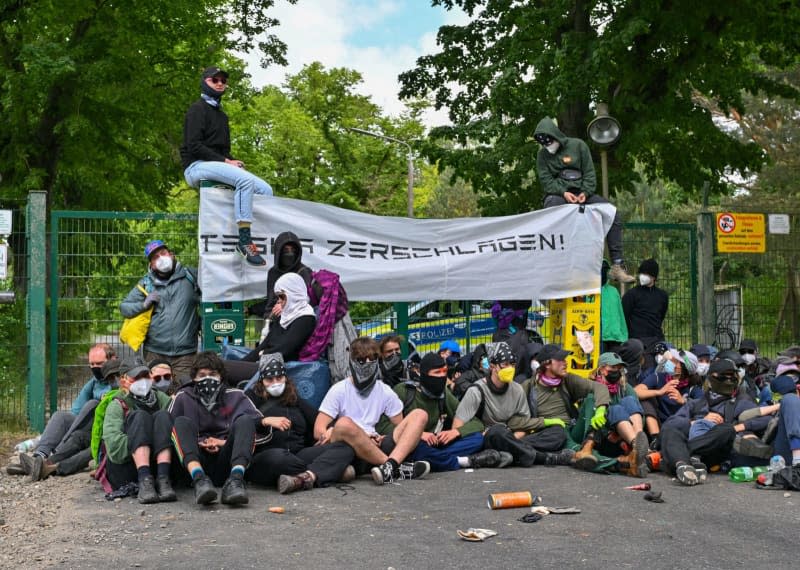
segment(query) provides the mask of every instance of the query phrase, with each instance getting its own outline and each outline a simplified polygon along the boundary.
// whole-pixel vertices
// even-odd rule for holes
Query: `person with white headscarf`
[[[314,311],[309,302],[306,283],[302,277],[295,273],[286,273],[277,280],[274,287],[277,303],[283,305],[277,320],[271,324],[269,332],[264,340],[252,351],[245,356],[242,360],[250,362],[257,362],[260,354],[273,353],[280,353],[285,361],[295,361],[299,359],[299,353],[313,332],[316,325],[316,317]]]

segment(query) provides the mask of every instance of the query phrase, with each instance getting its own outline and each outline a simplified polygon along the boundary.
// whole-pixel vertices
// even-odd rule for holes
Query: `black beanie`
[[[652,258],[642,261],[638,269],[638,273],[649,275],[655,279],[659,278],[658,277],[659,271],[659,266],[655,259]]]
[[[420,365],[420,374],[425,375],[432,370],[441,368],[447,366],[445,359],[441,357],[438,353],[432,352],[425,355],[422,359]]]

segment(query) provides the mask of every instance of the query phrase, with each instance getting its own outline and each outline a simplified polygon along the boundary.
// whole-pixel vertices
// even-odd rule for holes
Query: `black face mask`
[[[296,262],[298,257],[296,253],[292,252],[282,252],[279,257],[279,266],[284,269],[291,268]]]
[[[377,359],[376,361],[360,363],[350,359],[350,368],[354,384],[359,393],[363,395],[367,395],[378,379],[379,364]]]
[[[91,371],[94,378],[99,381],[103,381],[104,379],[102,375],[102,367],[91,367]]]
[[[429,396],[437,399],[441,398],[444,394],[447,379],[446,376],[433,376],[425,374],[420,375],[420,384],[424,392]]]
[[[211,87],[206,83],[205,79],[201,79],[200,84],[202,93],[218,101],[220,101],[223,94],[218,92]]]
[[[380,360],[380,368],[384,378],[398,378],[403,375],[404,369],[404,365],[398,353],[394,353],[386,358]]]
[[[610,383],[616,383],[620,380],[622,375],[621,371],[608,371],[605,377],[606,381]]]

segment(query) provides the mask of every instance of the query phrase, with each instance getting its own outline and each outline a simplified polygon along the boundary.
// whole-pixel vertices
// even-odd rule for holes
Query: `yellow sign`
[[[597,361],[599,357],[600,339],[600,294],[596,294],[549,301],[549,311],[552,330],[552,341],[572,353],[567,359],[567,371],[586,378],[597,366]]]
[[[717,252],[722,253],[764,253],[766,249],[765,219],[763,214],[749,213],[718,213],[716,220]]]

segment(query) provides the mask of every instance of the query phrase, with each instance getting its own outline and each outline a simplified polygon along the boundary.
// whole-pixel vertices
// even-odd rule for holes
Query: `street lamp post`
[[[353,127],[348,127],[347,130],[360,134],[380,139],[405,146],[407,150],[407,197],[407,215],[410,219],[414,217],[413,201],[414,197],[413,189],[414,179],[414,169],[412,148],[408,143],[399,139],[371,131]]]
[[[587,128],[587,133],[589,137],[594,143],[600,147],[602,191],[605,199],[609,198],[608,178],[607,169],[607,149],[619,140],[621,130],[619,122],[608,114],[608,104],[601,102],[597,104],[595,117],[589,124]]]

